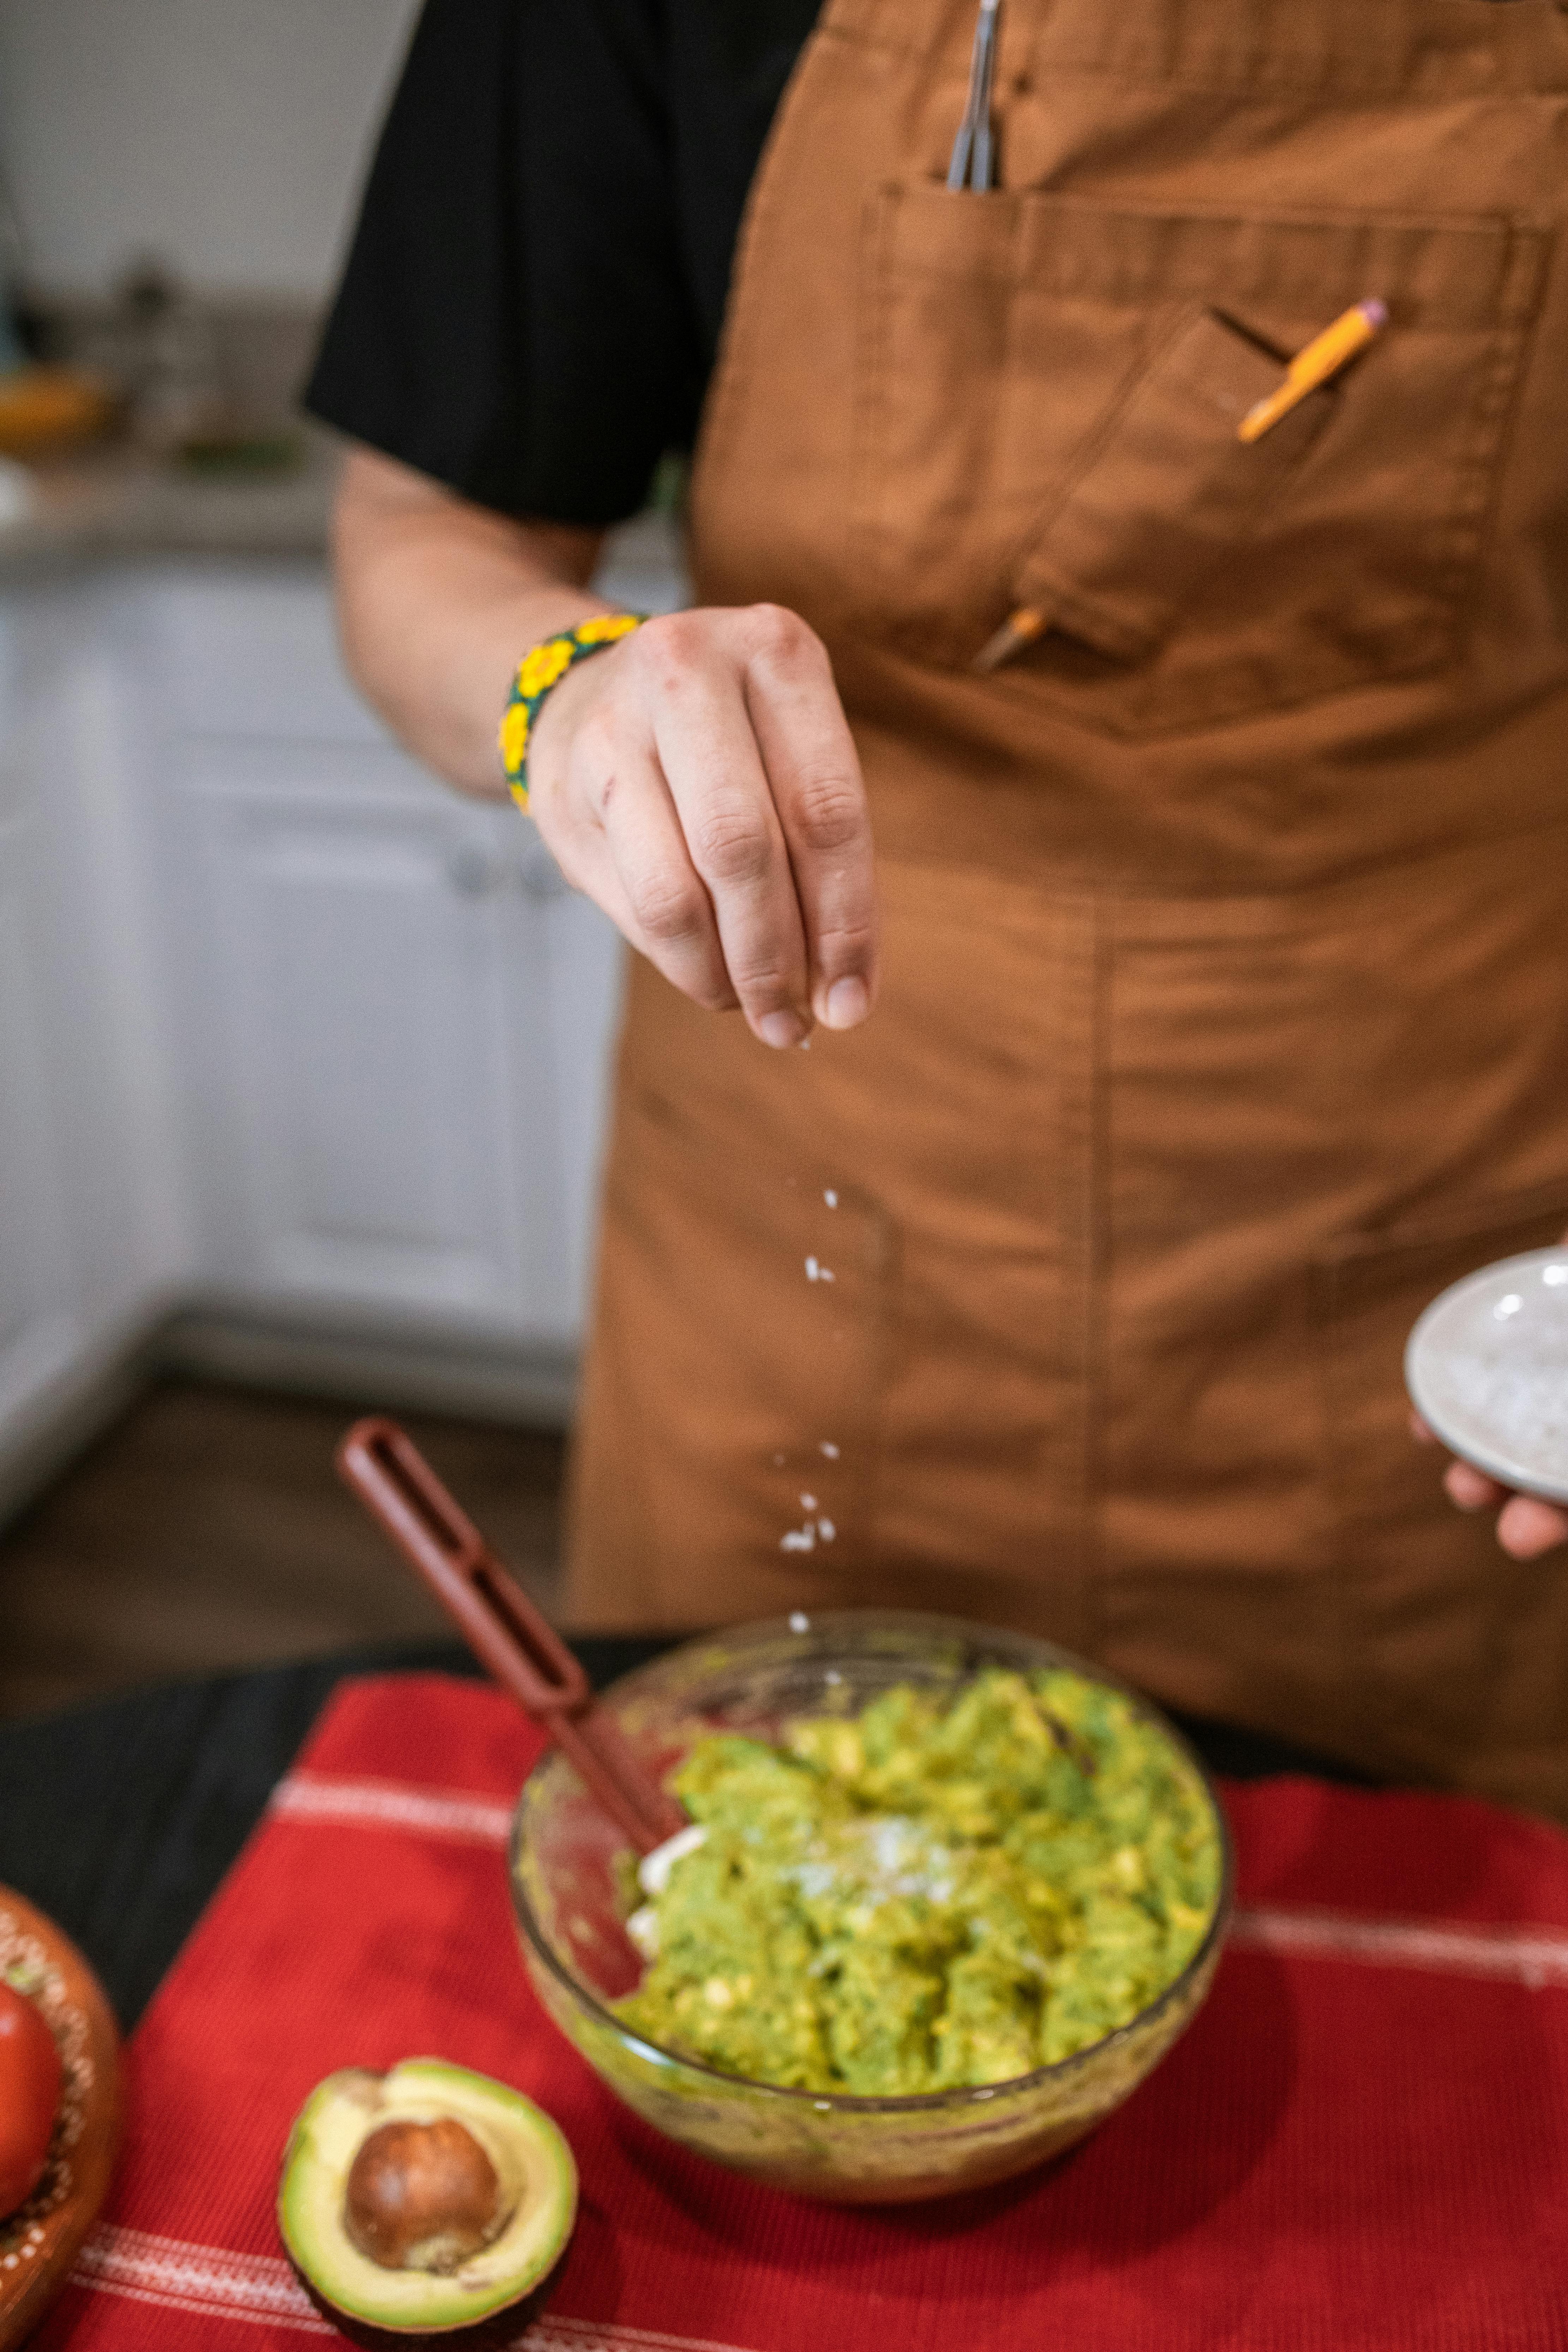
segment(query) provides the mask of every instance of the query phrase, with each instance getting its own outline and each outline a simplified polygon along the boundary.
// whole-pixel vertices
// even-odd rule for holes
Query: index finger
[[[748,710],[786,844],[805,929],[810,999],[816,1017],[829,1028],[847,1029],[865,1018],[874,1002],[878,977],[879,927],[871,825],[858,758],[837,695],[826,649],[806,624],[783,608],[761,604],[744,615],[749,643],[744,676]]]

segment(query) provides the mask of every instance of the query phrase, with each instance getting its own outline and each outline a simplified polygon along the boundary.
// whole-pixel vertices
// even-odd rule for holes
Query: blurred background
[[[0,0],[0,1715],[25,1715],[129,1685],[437,1630],[432,1611],[334,1484],[331,1447],[355,1410],[395,1408],[546,1606],[554,1604],[562,1437],[572,1405],[620,965],[609,926],[568,892],[538,837],[508,809],[460,803],[408,761],[352,693],[334,650],[324,550],[336,449],[293,409],[416,5],[390,0]],[[616,597],[654,610],[681,596],[673,523],[655,511],[614,535],[603,577]]]

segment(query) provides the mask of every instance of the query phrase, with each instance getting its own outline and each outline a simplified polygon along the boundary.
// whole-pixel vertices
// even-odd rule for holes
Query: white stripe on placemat
[[[337,2333],[311,2304],[289,2263],[281,2258],[239,2254],[127,2228],[101,2225],[79,2251],[71,2276],[76,2285],[202,2315],[289,2326],[305,2332],[327,2335]]]
[[[1257,1906],[1237,1909],[1229,1930],[1232,1941],[1303,1958],[1320,1958],[1515,1982],[1532,1990],[1568,1988],[1568,1934],[1535,1927],[1445,1924],[1408,1919],[1378,1919],[1307,1908]]]
[[[338,2333],[312,2305],[286,2259],[232,2252],[123,2227],[102,2225],[84,2243],[70,2277],[79,2287],[211,2318],[271,2325],[320,2335]],[[609,2323],[599,2323],[547,2314],[511,2339],[515,2352],[745,2352],[745,2347]]]
[[[1531,1926],[1489,1926],[1368,1917],[1306,1907],[1242,1906],[1234,1915],[1229,1936],[1237,1944],[1290,1955],[1425,1970],[1519,1983],[1531,1990],[1568,1987],[1568,1933]],[[365,1778],[331,1778],[301,1772],[289,1774],[274,1790],[269,1808],[276,1815],[299,1821],[400,1829],[428,1836],[504,1847],[510,1833],[511,1808],[485,1797]]]
[[[405,1829],[427,1835],[504,1847],[510,1832],[511,1806],[485,1797],[372,1779],[333,1779],[305,1773],[289,1773],[273,1790],[268,1808],[273,1814],[294,1820]]]

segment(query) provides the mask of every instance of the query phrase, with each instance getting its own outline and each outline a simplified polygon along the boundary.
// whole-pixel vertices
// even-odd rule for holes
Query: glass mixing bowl
[[[889,1685],[905,1682],[946,1696],[990,1664],[1028,1673],[1060,1666],[1120,1690],[1185,1757],[1203,1783],[1222,1848],[1222,1873],[1215,1916],[1196,1954],[1162,1996],[1124,2027],[1063,2061],[1000,2084],[891,2098],[818,2094],[742,2080],[643,2039],[616,2019],[609,2004],[636,1987],[644,1962],[624,1933],[616,1861],[626,1843],[557,1750],[548,1753],[524,1784],[516,1813],[509,1872],[520,1937],[531,1979],[548,2012],[611,2089],[647,2122],[681,2146],[788,2190],[841,2201],[904,2201],[966,2189],[1015,2175],[1079,2141],[1131,2093],[1191,2021],[1211,1985],[1231,1905],[1232,1855],[1224,1817],[1198,1759],[1153,1707],[1099,1668],[1040,1641],[952,1619],[911,1612],[849,1612],[772,1621],[689,1642],[614,1684],[603,1700],[656,1774],[667,1773],[701,1736],[719,1728],[775,1740],[789,1717],[854,1714]]]

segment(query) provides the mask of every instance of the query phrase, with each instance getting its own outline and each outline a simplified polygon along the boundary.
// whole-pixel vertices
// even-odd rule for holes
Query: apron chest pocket
[[[995,693],[1043,698],[1081,722],[1132,738],[1178,731],[1437,667],[1458,653],[1545,259],[1545,233],[1500,217],[1174,215],[1033,194],[964,195],[926,185],[884,191],[868,210],[860,310],[850,577],[862,626],[923,661],[963,669],[1016,606],[1046,612],[1052,625],[989,682]],[[1372,295],[1387,303],[1389,326],[1352,366],[1250,445],[1236,437],[1242,414],[1279,383],[1285,361],[1343,310]]]
[[[1325,389],[1311,394],[1256,444],[1243,445],[1237,433],[1243,415],[1279,384],[1283,362],[1211,311],[1190,318],[1135,383],[1076,478],[1013,572],[1014,603],[1044,611],[1057,628],[1120,660],[1136,664],[1154,655],[1191,610],[1205,583],[1255,525],[1321,428],[1335,396]]]

